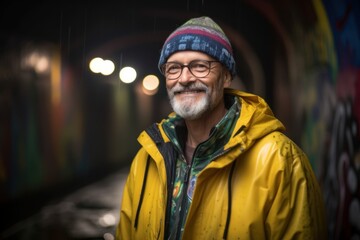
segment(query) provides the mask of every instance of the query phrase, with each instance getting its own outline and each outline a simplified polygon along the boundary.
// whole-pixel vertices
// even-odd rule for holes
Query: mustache
[[[172,89],[169,89],[169,92],[173,95],[180,92],[193,91],[203,91],[207,92],[208,91],[208,87],[204,84],[200,82],[196,82],[185,86],[180,84],[175,85]]]

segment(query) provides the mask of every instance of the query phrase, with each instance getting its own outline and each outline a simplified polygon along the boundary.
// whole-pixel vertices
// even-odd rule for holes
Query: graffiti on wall
[[[304,116],[304,131],[302,138],[302,143],[305,151],[309,153],[310,160],[317,166],[317,173],[323,190],[326,207],[328,223],[329,239],[360,239],[360,233],[360,24],[360,4],[356,1],[342,1],[326,0],[321,3],[313,0],[314,9],[317,17],[316,23],[303,29],[300,39],[305,39],[303,46],[297,45],[301,50],[305,49],[303,54],[304,72],[300,81],[304,85],[300,98]],[[335,61],[329,56],[336,56]]]

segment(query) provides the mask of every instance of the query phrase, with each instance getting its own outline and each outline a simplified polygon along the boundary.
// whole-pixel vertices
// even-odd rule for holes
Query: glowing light
[[[40,73],[44,73],[48,71],[50,66],[49,60],[48,57],[44,56],[42,56],[38,58],[37,61],[34,66],[36,72]]]
[[[113,62],[109,60],[104,60],[102,64],[102,68],[101,73],[104,75],[108,75],[112,74],[115,68],[115,66]]]
[[[113,73],[115,69],[115,67],[114,63],[110,60],[105,60],[99,57],[96,57],[90,61],[89,66],[90,70],[95,73],[100,73],[107,76]]]
[[[115,238],[113,234],[109,233],[105,233],[103,236],[104,240],[114,240]]]
[[[35,70],[38,74],[42,74],[47,73],[50,71],[50,61],[49,57],[46,53],[37,51],[38,50],[35,50],[27,56],[24,60],[24,66],[28,67],[26,68],[31,68]]]
[[[124,67],[119,73],[120,80],[124,82],[125,83],[129,83],[133,82],[136,78],[137,74],[135,69],[131,67]]]
[[[153,95],[157,93],[159,85],[159,80],[157,76],[153,75],[148,75],[143,79],[142,86],[142,91],[147,95]]]
[[[114,226],[116,224],[116,220],[115,216],[111,213],[106,213],[108,214],[104,214],[99,220],[99,224],[104,227]]]
[[[98,57],[93,59],[92,59],[89,64],[89,67],[92,72],[96,73],[100,73],[102,71],[102,67],[104,60],[102,58]]]
[[[143,87],[146,89],[151,91],[157,89],[159,85],[159,78],[158,80],[157,76],[153,75],[150,75],[146,76],[143,80]]]

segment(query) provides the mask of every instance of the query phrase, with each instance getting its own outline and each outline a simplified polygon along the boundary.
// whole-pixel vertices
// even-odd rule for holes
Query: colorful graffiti
[[[313,0],[313,8],[318,20],[310,26],[301,26],[300,39],[305,39],[305,44],[298,42],[297,47],[304,51],[303,57],[304,65],[303,73],[299,82],[304,85],[300,98],[304,121],[302,143],[316,169],[324,194],[328,218],[329,239],[359,239],[360,233],[360,103],[360,3],[356,1],[342,1],[326,0],[321,3]]]
[[[353,101],[349,99],[343,101],[339,101],[333,112],[334,114],[333,120],[330,124],[329,129],[329,135],[327,143],[328,149],[324,156],[325,166],[323,180],[323,185],[329,222],[329,235],[336,239],[354,239],[355,236],[359,237],[360,211],[360,188],[359,184],[360,180],[359,175],[360,164],[359,131],[358,123],[353,114]]]

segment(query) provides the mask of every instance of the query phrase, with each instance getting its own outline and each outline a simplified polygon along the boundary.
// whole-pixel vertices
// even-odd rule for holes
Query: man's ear
[[[230,87],[232,81],[232,77],[229,71],[225,71],[224,74],[224,87]]]

